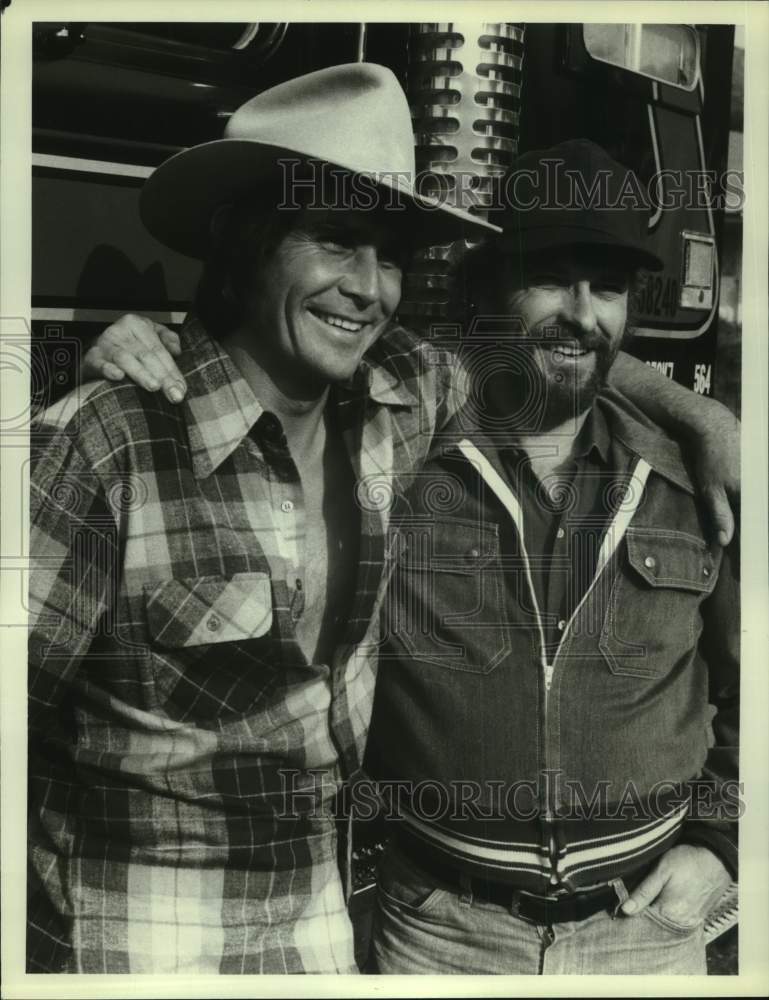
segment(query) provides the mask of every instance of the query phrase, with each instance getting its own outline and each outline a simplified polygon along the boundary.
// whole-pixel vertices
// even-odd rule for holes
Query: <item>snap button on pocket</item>
[[[626,535],[627,562],[621,563],[608,602],[598,646],[614,674],[648,678],[664,676],[686,656],[690,656],[699,636],[700,603],[713,588],[718,574],[718,566],[703,539],[683,532],[645,528],[628,528]]]
[[[145,608],[155,694],[159,703],[172,719],[210,728],[214,720],[223,720],[249,714],[277,681],[278,674],[270,637],[273,622],[271,580],[267,572],[249,571],[226,576],[214,575],[170,579],[145,585]]]
[[[513,646],[503,605],[504,581],[499,552],[499,530],[497,524],[480,524],[476,520],[432,517],[430,523],[405,518],[398,526],[395,574],[391,586],[399,627],[390,640],[391,648],[408,657],[440,668],[483,674],[490,673]]]
[[[285,513],[290,513],[294,508],[293,502],[289,500],[286,500],[281,503],[281,510]]]
[[[215,575],[202,577],[176,578],[145,585],[145,594],[148,631],[153,642],[166,649],[180,650],[184,648],[231,642],[241,642],[266,636],[272,628],[272,600],[269,574],[262,572],[242,572],[229,577]]]

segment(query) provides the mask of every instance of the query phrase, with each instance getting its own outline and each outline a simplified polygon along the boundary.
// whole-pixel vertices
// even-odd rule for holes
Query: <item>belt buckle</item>
[[[532,896],[533,894],[525,892],[521,890],[514,890],[512,894],[510,909],[511,915],[532,925],[538,922],[520,911],[522,896]]]
[[[511,907],[511,913],[518,918],[532,924],[540,924],[543,922],[521,912],[521,903],[526,901],[523,897],[535,900],[544,907],[546,916],[549,908],[553,905],[557,905],[560,899],[572,895],[569,889],[564,886],[559,886],[557,890],[551,894],[545,895],[535,893],[525,890],[518,890],[514,892]]]

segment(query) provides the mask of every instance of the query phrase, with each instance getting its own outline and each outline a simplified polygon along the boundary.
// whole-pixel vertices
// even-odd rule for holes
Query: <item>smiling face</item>
[[[406,232],[380,213],[334,210],[304,210],[276,248],[258,268],[246,304],[246,322],[252,333],[253,356],[269,373],[279,375],[282,382],[320,387],[352,377],[364,354],[382,333],[400,302]]]
[[[569,247],[555,252],[531,255],[521,264],[509,258],[501,262],[493,294],[495,301],[485,303],[484,308],[521,318],[525,328],[522,344],[533,353],[542,397],[542,414],[539,430],[548,430],[588,409],[605,380],[622,342],[627,319],[628,291],[632,272],[625,262],[613,259],[610,251],[586,247]],[[519,409],[521,400],[512,401],[513,386],[501,374],[495,386],[488,386],[495,410],[503,413],[512,406]]]

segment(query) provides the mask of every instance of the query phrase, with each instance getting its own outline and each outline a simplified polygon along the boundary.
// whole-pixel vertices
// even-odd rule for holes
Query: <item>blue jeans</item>
[[[634,917],[602,911],[582,921],[555,924],[550,928],[520,919],[503,906],[481,900],[437,880],[390,843],[380,864],[373,932],[373,952],[380,974],[644,974],[706,974],[704,921],[690,927],[673,923],[651,905]]]

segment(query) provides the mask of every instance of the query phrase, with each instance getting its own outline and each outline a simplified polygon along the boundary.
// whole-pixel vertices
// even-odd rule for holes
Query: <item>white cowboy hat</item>
[[[150,232],[164,244],[191,257],[204,258],[208,252],[211,220],[217,207],[253,193],[268,179],[277,175],[279,158],[325,162],[353,173],[366,175],[392,192],[382,202],[393,201],[395,191],[402,206],[420,208],[416,236],[422,244],[446,242],[464,237],[477,240],[485,233],[501,231],[481,218],[415,190],[414,140],[407,98],[391,70],[376,64],[358,63],[329,67],[282,83],[250,99],[231,115],[222,139],[191,147],[171,157],[154,171],[142,189],[140,207],[142,220]]]

